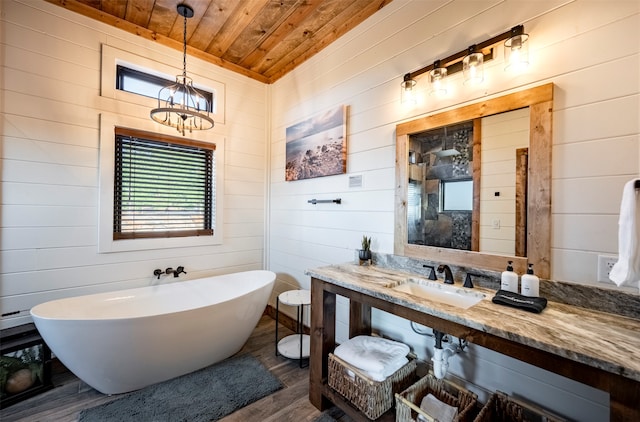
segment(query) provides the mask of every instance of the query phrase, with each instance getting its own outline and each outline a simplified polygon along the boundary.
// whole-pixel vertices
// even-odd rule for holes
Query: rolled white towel
[[[424,412],[433,418],[441,422],[451,422],[458,416],[458,408],[449,405],[439,400],[433,395],[430,393],[422,399],[420,407]],[[421,415],[417,416],[419,421],[426,421],[428,420]]]
[[[361,373],[371,380],[380,382],[386,379],[398,370],[403,366],[409,362],[408,358],[404,357],[386,367],[384,371],[380,372],[368,371],[360,369]],[[353,379],[355,375],[352,371],[348,371],[350,377]]]
[[[338,357],[354,367],[377,377],[384,376],[383,380],[409,361],[405,358],[410,351],[408,346],[399,342],[378,337],[366,336],[357,336],[341,344],[335,349],[334,354]]]

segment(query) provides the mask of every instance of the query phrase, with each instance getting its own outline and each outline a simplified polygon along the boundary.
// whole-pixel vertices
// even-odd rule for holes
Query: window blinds
[[[114,239],[121,239],[212,235],[214,226],[214,193],[213,189],[214,165],[213,157],[215,146],[191,141],[184,142],[146,139],[152,136],[139,137],[127,131],[116,129],[114,195]]]

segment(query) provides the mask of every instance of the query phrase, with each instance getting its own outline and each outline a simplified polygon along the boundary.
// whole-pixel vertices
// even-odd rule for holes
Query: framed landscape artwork
[[[286,128],[286,157],[285,180],[292,181],[341,174],[346,173],[346,165],[347,143],[346,139],[347,125],[347,106],[343,105],[319,114],[292,126]]]

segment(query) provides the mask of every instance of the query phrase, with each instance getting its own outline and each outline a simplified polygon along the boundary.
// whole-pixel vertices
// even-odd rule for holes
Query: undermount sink
[[[446,304],[466,309],[470,308],[485,298],[485,294],[468,289],[444,284],[441,282],[436,282],[420,279],[409,278],[391,287],[394,290],[406,293],[413,296]]]

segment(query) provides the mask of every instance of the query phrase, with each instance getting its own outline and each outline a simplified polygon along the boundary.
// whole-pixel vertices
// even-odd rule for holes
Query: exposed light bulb
[[[528,34],[523,33],[524,29],[522,26],[518,26],[511,29],[511,37],[505,41],[504,45],[505,53],[505,61],[506,63],[505,70],[523,71],[528,67],[529,63],[528,47],[529,43],[527,41],[529,37]]]
[[[401,103],[409,105],[416,104],[417,100],[415,90],[416,81],[410,78],[408,73],[401,84]]]
[[[447,94],[447,87],[446,78],[448,73],[447,69],[440,66],[440,61],[436,61],[433,66],[433,69],[430,71],[429,76],[431,87],[430,93],[433,95],[443,96]]]
[[[464,84],[477,84],[481,83],[484,79],[484,73],[483,64],[484,58],[483,54],[479,52],[475,52],[475,45],[469,48],[470,53],[463,59],[463,66]]]

